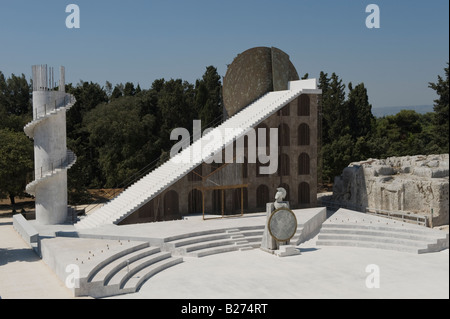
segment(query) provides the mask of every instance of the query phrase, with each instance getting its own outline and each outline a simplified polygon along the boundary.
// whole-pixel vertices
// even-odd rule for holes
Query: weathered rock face
[[[400,157],[392,157],[385,159],[370,159],[366,161],[352,163],[342,171],[342,175],[335,178],[333,189],[333,200],[355,206],[394,211],[410,212],[430,217],[433,209],[432,221],[434,226],[449,224],[449,154],[425,156],[421,155]]]

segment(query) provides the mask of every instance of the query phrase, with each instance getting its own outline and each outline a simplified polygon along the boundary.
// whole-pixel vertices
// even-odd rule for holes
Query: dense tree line
[[[24,125],[31,120],[32,116],[31,93],[31,88],[24,75],[18,76],[12,74],[10,78],[5,78],[4,74],[0,70],[0,198],[4,198],[9,197],[14,211],[15,197],[23,194],[27,182],[31,180],[31,173],[34,167],[33,160],[33,142],[24,134],[23,129]]]
[[[82,81],[76,85],[66,84],[66,91],[74,95],[78,102],[67,112],[67,145],[78,157],[77,163],[69,171],[69,198],[72,203],[83,202],[89,188],[113,188],[122,186],[166,160],[174,141],[170,141],[170,132],[178,126],[192,130],[192,119],[201,119],[203,128],[215,126],[222,121],[221,79],[215,67],[209,65],[201,78],[193,84],[181,79],[159,79],[154,81],[149,89],[144,89],[129,82],[114,86],[108,81],[103,87],[96,83]],[[355,86],[351,83],[346,84],[335,74],[320,73],[319,86],[323,91],[322,100],[322,180],[331,182],[350,162],[373,158],[383,158],[390,156],[439,153],[448,152],[448,65],[444,77],[438,76],[438,82],[428,84],[439,96],[434,102],[434,113],[420,114],[406,109],[395,115],[376,119],[372,114],[367,90],[363,82]],[[31,88],[24,75],[7,78],[0,71],[0,198],[10,197],[14,202],[14,196],[21,196],[33,170],[33,142],[23,134],[23,126],[32,119]]]
[[[449,137],[448,133],[449,113],[449,79],[448,65],[445,69],[445,78],[438,76],[438,83],[429,83],[429,87],[437,92],[438,99],[434,101],[434,112],[423,114],[410,110],[403,110],[395,115],[375,118],[372,114],[367,91],[363,83],[353,86],[350,82],[347,87],[348,93],[346,99],[346,86],[334,72],[330,77],[324,72],[320,72],[319,87],[323,90],[322,99],[322,180],[326,182],[333,182],[334,177],[339,175],[349,163],[370,158],[385,158],[391,156],[401,156],[417,154],[436,154],[449,152]]]
[[[141,89],[140,84],[135,88],[133,83],[118,84],[113,88],[109,81],[104,88],[95,83],[82,82],[75,87],[70,86],[66,89],[76,97],[77,102],[67,115],[68,145],[78,156],[77,164],[69,171],[69,188],[77,191],[72,193],[72,201],[78,201],[88,188],[113,188],[125,186],[135,178],[168,159],[169,153],[174,142],[170,140],[170,132],[177,127],[183,127],[192,130],[193,119],[201,119],[204,126],[214,121],[221,121],[222,115],[221,82],[216,67],[208,66],[202,78],[192,84],[180,79],[156,79],[149,89]]]

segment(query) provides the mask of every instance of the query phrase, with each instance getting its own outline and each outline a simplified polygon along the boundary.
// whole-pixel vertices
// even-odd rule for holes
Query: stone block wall
[[[366,161],[352,163],[344,169],[341,176],[335,177],[332,200],[342,203],[363,208],[381,209],[391,211],[409,212],[427,216],[432,222],[433,226],[447,225],[449,221],[449,154],[427,155],[421,155],[398,157],[392,157],[385,159],[370,159]]]

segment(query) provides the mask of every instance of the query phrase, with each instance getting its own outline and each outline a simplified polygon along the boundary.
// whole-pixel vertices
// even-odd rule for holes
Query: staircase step
[[[254,230],[260,230],[264,231],[265,225],[255,225],[251,226],[245,226],[239,227],[239,229],[243,234],[245,231]]]
[[[219,240],[214,240],[187,245],[180,248],[176,251],[177,253],[186,254],[190,253],[191,252],[202,250],[206,250],[215,247],[217,247],[229,245],[235,245],[236,240],[228,239],[221,239]]]
[[[347,218],[341,220],[338,218],[332,218],[324,223],[317,238],[317,245],[352,246],[395,250],[416,253],[422,253],[438,251],[449,247],[449,236],[447,232],[439,231],[420,226],[411,225],[384,219],[374,219],[370,217],[366,220],[358,220],[359,224]]]
[[[411,233],[428,235],[433,236],[441,237],[444,232],[431,229],[424,227],[419,226],[415,227],[390,226],[382,225],[367,225],[343,223],[341,224],[333,223],[329,223],[325,222],[322,226],[322,229],[334,228],[345,229],[373,230],[386,231],[404,233]]]
[[[264,231],[263,229],[259,230],[245,231],[243,231],[241,233],[244,237],[261,236],[263,235]]]
[[[198,258],[215,254],[223,253],[225,252],[238,251],[241,247],[237,245],[233,244],[229,245],[219,246],[216,246],[209,248],[191,252],[187,253],[186,256],[194,257],[198,257]]]
[[[226,239],[230,239],[230,235],[223,233],[225,234],[208,235],[192,237],[187,239],[185,239],[178,241],[172,242],[174,246],[175,247],[179,247],[188,246],[194,244],[202,243],[207,242],[218,240]]]
[[[139,290],[145,282],[153,276],[162,271],[168,268],[183,262],[183,259],[180,257],[169,257],[169,258],[159,261],[148,266],[136,273],[129,279],[127,281],[122,289],[130,289],[135,292]]]
[[[424,252],[423,249],[411,247],[412,246],[407,246],[392,244],[387,244],[375,242],[366,242],[350,240],[329,240],[331,241],[325,240],[318,240],[315,245],[322,246],[344,246],[355,247],[374,248],[390,250],[394,250],[403,252],[416,253],[416,254]]]
[[[105,281],[105,285],[118,285],[121,289],[125,285],[126,281],[130,278],[136,273],[148,266],[161,260],[171,257],[171,254],[167,252],[159,252],[154,254],[144,257],[129,263],[128,267],[126,265],[117,272],[111,277],[109,281]]]
[[[113,253],[109,256],[98,263],[89,273],[86,277],[88,281],[92,281],[92,280],[96,275],[103,268],[109,264],[114,262],[115,260],[119,259],[124,256],[146,248],[149,247],[149,243],[147,242],[138,243],[136,244],[132,242],[130,247],[125,248],[126,246],[120,245],[119,248],[113,248],[116,249],[120,249],[115,253]],[[129,245],[130,244],[125,242],[125,245]],[[113,249],[112,246],[111,249]]]
[[[127,264],[127,259],[129,262],[133,262],[144,257],[155,254],[161,251],[159,247],[147,247],[134,251],[129,253],[122,256],[107,264],[98,271],[93,277],[90,281],[94,282],[96,281],[100,281],[104,283],[108,283],[113,276],[121,269],[125,268]]]
[[[249,242],[257,242],[261,243],[262,239],[262,235],[257,235],[253,236],[247,236],[243,237]]]
[[[223,229],[212,229],[210,230],[193,232],[181,234],[168,237],[167,236],[164,240],[165,243],[173,243],[179,240],[195,237],[197,237],[215,234],[223,234],[225,233]]]
[[[431,236],[423,233],[416,234],[415,232],[397,232],[393,230],[392,231],[380,230],[375,230],[353,229],[334,229],[326,228],[321,230],[321,234],[349,235],[360,236],[367,236],[387,238],[396,239],[400,239],[420,241],[431,241],[441,238],[436,235]]]
[[[103,223],[117,223],[125,217],[132,213],[144,203],[155,197],[159,192],[175,182],[180,178],[186,175],[205,159],[200,158],[198,163],[191,163],[175,164],[175,160],[180,157],[174,157],[136,182],[133,186],[126,190],[120,195],[98,210],[103,210],[110,206],[115,213]],[[293,86],[291,90],[272,92],[266,94],[245,108],[217,127],[215,129],[222,133],[226,140],[213,146],[213,153],[223,150],[223,146],[232,141],[238,132],[231,134],[224,134],[227,128],[244,128],[253,126],[258,122],[276,112],[284,106],[291,100],[302,93],[304,89],[301,85]],[[191,149],[196,145],[203,142],[208,139],[212,132],[210,132],[189,146]],[[99,223],[87,224],[76,223],[76,227],[94,227]],[[304,87],[310,87],[311,84],[307,83]],[[147,184],[147,181],[153,182],[153,184]],[[182,153],[189,151],[183,149]],[[183,156],[181,153],[176,156]],[[152,186],[147,189],[148,185]]]
[[[427,242],[414,240],[401,239],[389,237],[376,236],[368,235],[361,235],[339,234],[321,234],[317,237],[319,241],[325,240],[330,241],[334,240],[339,241],[347,241],[370,242],[374,242],[386,244],[393,244],[398,245],[415,247],[426,248],[428,244]]]

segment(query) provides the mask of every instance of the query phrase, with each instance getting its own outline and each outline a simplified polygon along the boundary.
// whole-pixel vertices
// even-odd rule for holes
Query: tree
[[[139,84],[139,82],[136,88],[135,93],[135,94],[139,94],[142,90]]]
[[[91,110],[101,103],[108,101],[108,97],[106,93],[100,85],[96,83],[80,81],[80,82],[74,89],[70,86],[66,86],[66,91],[74,95],[77,101],[73,107],[67,112],[67,126],[68,136],[72,138],[76,138],[77,133],[82,124],[82,119],[85,113],[89,112]]]
[[[346,124],[346,118],[348,118],[348,112],[345,112],[345,86],[336,74],[332,73],[331,78],[328,78],[327,74],[321,71],[319,79],[319,87],[322,91],[322,111],[323,117],[322,121],[323,137],[323,145],[328,144],[338,137],[349,133],[348,122]],[[343,130],[347,130],[344,134]]]
[[[350,134],[345,135],[336,137],[331,143],[324,145],[322,149],[323,155],[323,169],[322,174],[324,179],[330,182],[333,181],[335,176],[339,176],[344,168],[351,162],[352,162],[354,157],[353,154],[354,142]]]
[[[348,116],[346,120],[350,121],[350,133],[353,139],[367,136],[371,131],[374,124],[375,119],[371,111],[372,107],[369,101],[367,91],[363,83],[358,84],[354,89],[350,82],[348,86],[349,90],[349,94],[346,103],[346,112],[348,112]]]
[[[434,138],[432,132],[433,127],[432,122],[433,115],[431,113],[423,114],[419,114],[412,110],[403,110],[396,114],[376,119],[373,131],[366,143],[368,152],[366,157],[384,158],[392,156],[402,156],[420,154],[425,155],[435,153],[438,148],[433,141]]]
[[[97,83],[81,81],[75,88],[70,85],[66,85],[66,91],[74,95],[77,101],[73,107],[67,113],[67,145],[77,156],[77,162],[68,172],[68,178],[69,200],[73,198],[83,196],[87,187],[99,187],[102,183],[100,171],[98,167],[98,150],[90,145],[89,140],[89,134],[83,124],[83,120],[84,116],[98,105],[108,101],[108,96],[101,86]]]
[[[180,127],[190,130],[195,115],[194,104],[194,89],[192,85],[179,79],[172,79],[165,82],[158,94],[158,114],[160,114],[160,119],[161,123],[159,135],[159,144],[162,150],[169,150],[173,143],[170,139],[170,134],[173,129]]]
[[[109,100],[111,97],[113,89],[112,84],[112,83],[108,81],[106,81],[105,85],[105,89],[104,89],[106,94]]]
[[[19,116],[29,113],[31,114],[31,88],[26,79],[24,73],[19,77],[12,74],[10,78],[6,79],[5,78],[2,72],[0,72],[0,105],[3,105],[7,113]]]
[[[6,79],[0,70],[0,129],[5,128],[9,128],[21,133],[25,124],[30,121],[32,117],[31,96],[31,87],[28,83],[23,74],[19,77],[12,74],[10,78]]]
[[[155,145],[154,127],[157,123],[155,116],[151,114],[141,115],[141,104],[150,103],[145,95],[138,98],[129,96],[114,100],[109,103],[104,103],[99,105],[85,116],[83,123],[89,135],[89,145],[98,151],[98,163],[100,171],[105,187],[110,188],[117,187],[130,176],[136,173],[159,156],[159,150]]]
[[[0,198],[4,198],[8,196],[13,207],[13,212],[15,209],[15,197],[20,196],[23,194],[27,181],[33,169],[33,143],[24,133],[20,133],[9,129],[0,129]]]
[[[122,97],[123,95],[119,87],[117,85],[112,92],[110,99],[113,100],[111,99],[116,99]]]
[[[136,90],[133,83],[129,82],[127,82],[124,87],[123,94],[125,96],[134,96],[136,92]]]
[[[201,80],[196,80],[195,91],[195,107],[198,114],[198,118],[202,121],[203,129],[214,125],[218,125],[222,120],[223,111],[222,110],[222,99],[221,90],[222,86],[220,81],[220,77],[217,72],[217,68],[212,66],[208,66]]]
[[[445,79],[438,75],[438,79],[437,83],[429,83],[429,88],[435,90],[439,98],[434,101],[434,113],[435,111],[434,120],[434,130],[437,144],[440,148],[442,153],[449,153],[449,134],[448,136],[449,128],[449,63],[447,63],[447,67],[445,69]]]
[[[349,142],[351,138],[348,118],[349,114],[345,110],[345,86],[334,72],[329,79],[327,73],[321,72],[319,79],[319,87],[322,91],[322,97],[321,101],[322,109],[322,174],[322,178],[328,181],[332,181],[336,173],[344,168],[343,163],[346,159],[350,159],[352,154],[351,150],[347,150],[344,157],[340,152],[343,148],[343,145],[351,147]]]

